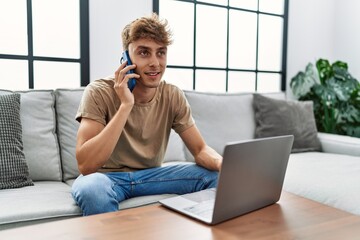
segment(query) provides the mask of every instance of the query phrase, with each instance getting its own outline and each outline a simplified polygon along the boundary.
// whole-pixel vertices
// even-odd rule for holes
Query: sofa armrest
[[[351,155],[356,156],[360,156],[360,138],[353,137],[341,135],[322,133],[318,132],[318,137],[321,143],[323,152],[332,153]]]

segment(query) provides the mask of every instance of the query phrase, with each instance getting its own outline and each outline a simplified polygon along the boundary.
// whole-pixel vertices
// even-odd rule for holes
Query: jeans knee
[[[218,172],[216,171],[209,170],[203,167],[196,165],[194,165],[195,169],[195,171],[200,175],[198,175],[202,181],[203,183],[201,188],[203,189],[214,188],[217,186],[218,176]]]
[[[208,172],[206,176],[207,188],[213,188],[217,187],[218,177],[218,172],[216,171],[212,171],[208,170]]]
[[[74,198],[78,198],[78,196],[86,197],[95,195],[94,193],[100,190],[101,189],[99,185],[103,185],[101,186],[104,187],[102,178],[103,178],[102,174],[96,173],[84,176],[82,175],[78,177],[75,181],[72,186],[72,194]]]
[[[72,187],[72,194],[74,199],[79,206],[82,210],[84,215],[88,215],[112,211],[116,211],[118,208],[118,203],[116,200],[116,194],[112,188],[112,183],[110,179],[106,175],[99,173],[96,173],[84,176],[79,176],[75,181]]]

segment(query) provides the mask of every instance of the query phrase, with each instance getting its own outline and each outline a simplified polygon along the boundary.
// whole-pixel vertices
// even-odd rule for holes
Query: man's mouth
[[[155,76],[159,75],[161,73],[159,72],[145,72],[146,75],[154,77]]]

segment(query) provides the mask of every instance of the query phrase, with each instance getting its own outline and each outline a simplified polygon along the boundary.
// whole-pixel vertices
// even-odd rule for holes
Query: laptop
[[[281,193],[289,157],[294,139],[292,135],[263,138],[229,143],[224,148],[222,169],[219,174],[217,188],[210,189],[160,200],[159,203],[166,207],[208,224],[213,225],[265,207],[276,203],[280,198]]]

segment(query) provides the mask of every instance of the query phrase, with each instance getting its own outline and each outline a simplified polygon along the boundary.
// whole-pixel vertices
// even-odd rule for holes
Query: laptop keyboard
[[[216,190],[217,189],[213,188],[212,189],[208,189],[201,191],[189,194],[182,195],[182,197],[197,203],[192,206],[185,208],[184,209],[184,210],[193,214],[196,215],[206,218],[211,219],[213,211],[215,199]]]
[[[183,209],[191,213],[202,217],[211,219],[212,217],[213,210],[214,206],[214,199],[209,200],[205,201],[204,201],[193,206]]]

